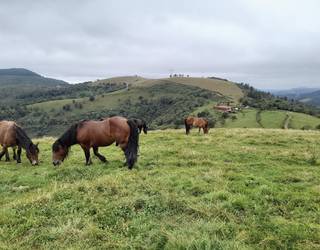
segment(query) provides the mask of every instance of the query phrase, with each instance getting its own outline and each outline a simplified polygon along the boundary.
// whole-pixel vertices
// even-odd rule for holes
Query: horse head
[[[57,142],[56,140],[52,146],[52,162],[54,166],[57,166],[61,164],[67,156],[69,151],[69,148],[67,146],[63,145],[62,145],[61,141],[57,140]]]
[[[38,156],[40,151],[39,152],[38,143],[36,144],[30,143],[26,150],[26,155],[32,165],[34,166],[39,164]]]

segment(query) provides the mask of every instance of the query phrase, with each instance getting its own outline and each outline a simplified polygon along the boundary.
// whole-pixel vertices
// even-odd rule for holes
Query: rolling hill
[[[83,119],[95,119],[115,115],[122,115],[128,117],[138,117],[146,120],[151,129],[181,128],[184,126],[183,119],[190,114],[209,118],[211,126],[231,128],[273,128],[314,129],[319,127],[320,118],[297,112],[311,113],[318,114],[314,110],[299,103],[276,98],[269,94],[257,91],[250,86],[238,84],[222,79],[214,77],[210,78],[175,77],[160,79],[149,79],[138,76],[123,76],[76,84],[65,84],[59,85],[42,83],[41,87],[35,82],[30,85],[26,80],[22,85],[18,83],[6,88],[7,92],[0,92],[4,97],[0,102],[5,103],[0,109],[0,119],[10,119],[18,121],[30,134],[38,136],[49,135],[57,135],[71,124]],[[249,105],[251,109],[241,109],[241,112],[227,116],[212,109],[219,102],[228,102],[243,108]],[[47,79],[28,70],[18,69],[0,71],[0,75],[6,76],[42,79]]]
[[[36,73],[26,69],[20,68],[13,68],[11,69],[0,69],[0,88],[7,87],[14,87],[15,85],[19,85],[19,87],[26,86],[24,85],[33,86],[51,86],[56,87],[60,85],[64,85],[68,84],[68,83],[64,81],[51,78],[44,77]]]
[[[149,79],[137,76],[128,76],[124,77],[118,77],[105,79],[96,81],[91,83],[92,85],[96,85],[108,83],[115,83],[119,84],[122,83],[126,83],[134,87],[148,87],[164,83],[182,84],[182,85],[198,87],[204,89],[218,93],[222,96],[230,98],[230,102],[231,101],[238,103],[240,99],[244,95],[241,89],[237,85],[236,83],[216,78],[212,79],[208,78],[184,77],[177,77],[158,79]]]
[[[16,98],[21,95],[30,94],[36,91],[43,90],[47,90],[45,91],[56,89],[67,86],[68,84],[67,82],[60,80],[44,77],[38,74],[26,69],[20,68],[14,68],[10,69],[0,69],[0,103],[15,103]]]

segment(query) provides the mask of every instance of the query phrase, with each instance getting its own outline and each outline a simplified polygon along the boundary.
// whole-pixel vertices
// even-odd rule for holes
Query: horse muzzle
[[[59,166],[61,163],[61,161],[54,161],[52,162],[54,166]]]

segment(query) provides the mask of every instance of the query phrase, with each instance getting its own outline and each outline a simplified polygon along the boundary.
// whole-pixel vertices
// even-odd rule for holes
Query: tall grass
[[[310,166],[310,145],[318,150],[320,146],[320,133],[307,131],[248,129],[211,129],[209,135],[198,134],[195,130],[187,137],[182,130],[155,131],[141,136],[140,157],[136,168],[130,171],[123,167],[124,154],[114,145],[100,151],[109,159],[109,164],[100,163],[98,159],[93,159],[94,165],[87,168],[84,164],[84,156],[79,146],[72,148],[69,158],[57,169],[51,165],[51,144],[54,140],[49,138],[39,139],[41,151],[41,166],[31,168],[24,156],[22,165],[0,161],[0,249],[7,249],[320,249],[320,188],[319,184],[320,174],[319,168]]]

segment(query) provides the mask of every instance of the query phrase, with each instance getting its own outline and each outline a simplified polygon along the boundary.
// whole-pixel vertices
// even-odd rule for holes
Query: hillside
[[[41,153],[40,157],[41,163],[39,167],[32,167],[27,163],[23,153],[23,164],[18,166],[14,163],[0,162],[1,173],[0,178],[0,249],[55,249],[59,248],[82,249],[220,249],[319,249],[320,226],[319,225],[320,133],[316,132],[251,129],[213,129],[207,136],[199,135],[194,131],[187,137],[182,130],[155,131],[141,136],[140,157],[136,168],[130,171],[122,167],[123,157],[122,151],[113,145],[101,151],[110,160],[108,165],[102,164],[95,157],[93,166],[85,168],[83,153],[78,145],[73,148],[69,157],[59,168],[54,168],[51,163],[51,145],[54,139],[39,139]]]
[[[63,85],[67,84],[67,83],[63,81],[45,77],[26,69],[12,68],[14,69],[0,69],[0,87],[11,87],[15,85],[19,85],[19,88],[23,86],[20,85],[26,85],[31,86],[29,85],[46,86],[53,86],[55,87],[59,85]]]
[[[87,98],[67,99],[38,103],[29,105],[27,109],[28,115],[19,119],[20,123],[24,125],[30,132],[39,136],[46,135],[57,135],[57,131],[67,128],[71,124],[83,119],[97,119],[114,115],[121,115],[127,117],[138,117],[146,120],[151,129],[179,127],[184,124],[183,119],[187,116],[194,110],[210,103],[216,103],[227,99],[213,92],[200,88],[162,81],[160,84],[142,87],[135,87],[128,90],[124,89],[110,93],[97,95],[94,99]]]
[[[228,81],[217,79],[204,78],[186,77],[177,77],[158,79],[148,79],[137,76],[133,76],[131,77],[118,77],[101,80],[96,81],[92,83],[93,85],[107,83],[127,83],[135,87],[148,87],[159,84],[167,83],[169,82],[175,84],[180,84],[184,85],[197,87],[219,93],[222,96],[230,98],[231,101],[238,103],[239,99],[243,97],[243,93],[241,89],[235,83]]]
[[[39,85],[35,82],[30,85],[25,81],[22,85],[17,84],[9,87],[4,87],[0,94],[4,98],[0,99],[0,119],[15,120],[20,124],[31,134],[37,136],[52,135],[56,136],[60,131],[65,129],[71,124],[84,119],[95,119],[115,115],[121,115],[127,117],[138,117],[146,120],[151,129],[182,128],[184,118],[190,114],[208,118],[211,126],[233,128],[276,128],[309,129],[319,128],[320,119],[316,117],[320,111],[304,104],[299,102],[276,97],[270,94],[256,90],[248,84],[238,84],[216,77],[204,78],[182,77],[174,77],[163,79],[148,79],[138,76],[123,76],[76,84],[50,85],[43,84]],[[0,75],[29,78],[46,79],[40,75],[27,70],[20,69],[0,70]],[[220,102],[228,103],[242,107],[241,112],[236,114],[226,115],[214,110],[213,107]],[[251,107],[251,109],[242,109],[246,107]]]
[[[268,128],[272,129],[277,128],[283,128],[287,118],[289,116],[290,120],[288,122],[287,127],[290,129],[316,129],[320,124],[320,118],[315,117],[310,115],[300,113],[283,111],[279,110],[270,110],[260,111],[256,109],[246,109],[234,115],[227,119],[225,124],[221,125],[224,127],[233,128]],[[237,117],[235,119],[231,117]]]
[[[12,104],[16,102],[16,98],[20,96],[20,95],[31,94],[36,91],[43,90],[47,91],[59,88],[69,84],[63,81],[50,78],[44,77],[29,70],[25,69],[14,68],[12,69],[0,69],[0,103]]]

